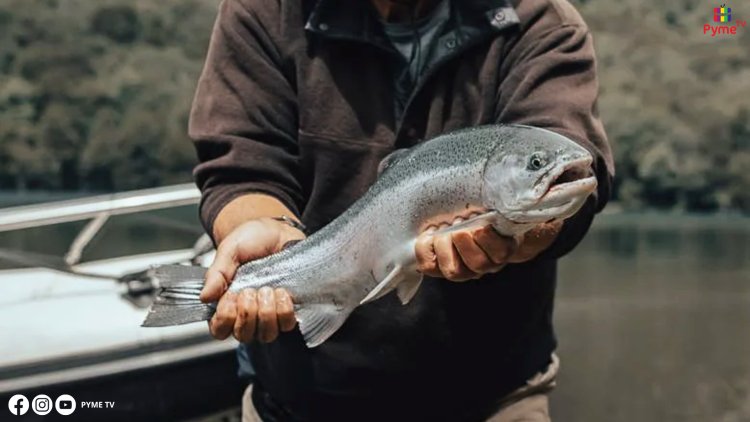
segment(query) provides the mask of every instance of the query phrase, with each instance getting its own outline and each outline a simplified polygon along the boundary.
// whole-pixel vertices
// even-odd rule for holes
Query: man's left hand
[[[435,235],[436,227],[427,228],[418,238],[415,249],[418,271],[429,276],[444,278],[451,281],[460,282],[478,278],[486,274],[500,271],[507,263],[519,263],[528,261],[534,258],[551,245],[557,236],[562,226],[562,221],[540,225],[522,235],[511,237],[502,236],[490,226]]]

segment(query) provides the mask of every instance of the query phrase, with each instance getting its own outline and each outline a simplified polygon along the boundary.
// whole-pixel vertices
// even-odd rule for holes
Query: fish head
[[[526,227],[540,223],[563,220],[575,214],[584,203],[586,199],[598,186],[591,168],[593,157],[586,149],[566,137],[547,130],[523,126],[511,126],[517,131],[510,142],[500,143],[488,160],[485,168],[482,189],[484,207],[496,211],[509,221]]]

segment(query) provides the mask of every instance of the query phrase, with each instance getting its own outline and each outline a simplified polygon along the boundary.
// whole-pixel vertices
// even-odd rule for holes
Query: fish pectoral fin
[[[360,303],[360,305],[370,302],[381,297],[394,289],[403,278],[402,269],[402,265],[396,265],[386,277],[373,289],[367,295]]]
[[[337,307],[333,304],[308,304],[300,305],[295,311],[295,315],[298,322],[300,330],[305,340],[307,347],[312,348],[318,346],[326,340],[341,327],[353,309],[347,308],[341,308]]]
[[[400,282],[396,288],[398,297],[402,304],[403,305],[408,304],[417,292],[421,284],[424,276],[420,273],[416,272],[414,274],[406,277]]]

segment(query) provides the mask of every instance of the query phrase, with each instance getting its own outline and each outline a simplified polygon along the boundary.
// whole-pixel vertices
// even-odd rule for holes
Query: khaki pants
[[[539,373],[527,381],[526,385],[515,391],[502,400],[501,408],[496,414],[489,418],[486,422],[550,422],[548,399],[548,394],[555,386],[555,381],[559,368],[559,358],[553,354],[552,361],[544,373]],[[252,400],[252,384],[244,392],[242,403],[242,422],[263,422],[254,407]]]

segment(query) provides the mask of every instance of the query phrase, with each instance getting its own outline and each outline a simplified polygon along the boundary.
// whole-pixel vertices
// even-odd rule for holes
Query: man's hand
[[[286,290],[267,287],[259,289],[244,289],[239,294],[226,292],[235,275],[237,268],[244,263],[270,255],[281,250],[287,242],[304,239],[305,235],[300,231],[282,222],[269,218],[259,218],[238,226],[227,236],[220,243],[213,263],[206,273],[206,282],[201,294],[201,301],[208,303],[218,301],[217,311],[209,323],[210,332],[215,338],[223,340],[232,335],[240,342],[250,342],[255,339],[264,342],[270,342],[276,339],[280,330],[285,332],[293,329],[296,324],[291,297]]]
[[[523,235],[514,238],[500,235],[490,226],[437,235],[433,235],[438,227],[429,227],[418,238],[415,248],[418,271],[429,276],[438,277],[458,282],[479,278],[484,274],[497,272],[508,263],[519,263],[531,260],[551,245],[562,227],[562,222],[542,224]]]

